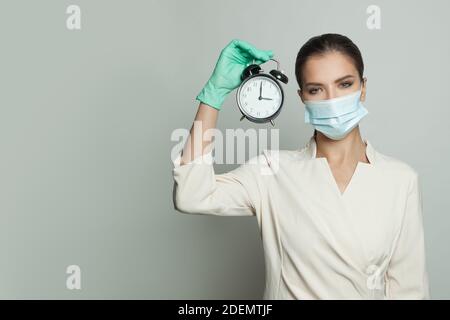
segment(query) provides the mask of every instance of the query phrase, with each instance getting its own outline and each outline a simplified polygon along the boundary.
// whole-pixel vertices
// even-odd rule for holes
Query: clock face
[[[243,113],[251,117],[259,119],[270,117],[276,113],[281,106],[282,102],[282,92],[280,86],[271,78],[264,76],[257,76],[250,78],[240,86],[237,96],[238,103]]]

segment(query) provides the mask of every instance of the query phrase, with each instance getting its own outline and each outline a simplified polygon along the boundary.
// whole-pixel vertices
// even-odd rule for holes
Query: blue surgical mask
[[[368,110],[365,108],[360,100],[361,90],[357,91],[347,95],[327,100],[310,100],[304,101],[305,105],[305,123],[310,123],[319,131],[329,138],[335,140],[341,140],[354,128],[355,128],[363,117],[368,114]]]

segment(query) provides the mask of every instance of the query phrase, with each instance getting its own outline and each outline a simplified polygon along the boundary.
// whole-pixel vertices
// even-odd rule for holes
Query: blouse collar
[[[317,146],[314,136],[314,135],[310,137],[309,141],[306,145],[306,150],[308,157],[309,158],[314,159],[316,158]],[[366,155],[371,165],[375,163],[375,155],[376,151],[368,139],[364,138],[363,139],[363,140],[366,144]]]

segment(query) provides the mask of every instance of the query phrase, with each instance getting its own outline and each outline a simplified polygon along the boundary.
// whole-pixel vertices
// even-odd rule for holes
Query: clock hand
[[[260,83],[260,94],[258,98],[260,101],[262,98],[262,80]]]
[[[262,100],[274,100],[271,98],[267,98],[261,97]]]

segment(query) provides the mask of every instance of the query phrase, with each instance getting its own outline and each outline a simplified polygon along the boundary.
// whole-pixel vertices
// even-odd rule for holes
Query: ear
[[[304,102],[303,93],[301,89],[298,89],[297,92],[302,102],[303,104]]]
[[[367,82],[367,78],[365,77],[364,76],[362,85],[361,90],[361,95],[360,99],[363,103],[365,100],[366,92]]]

